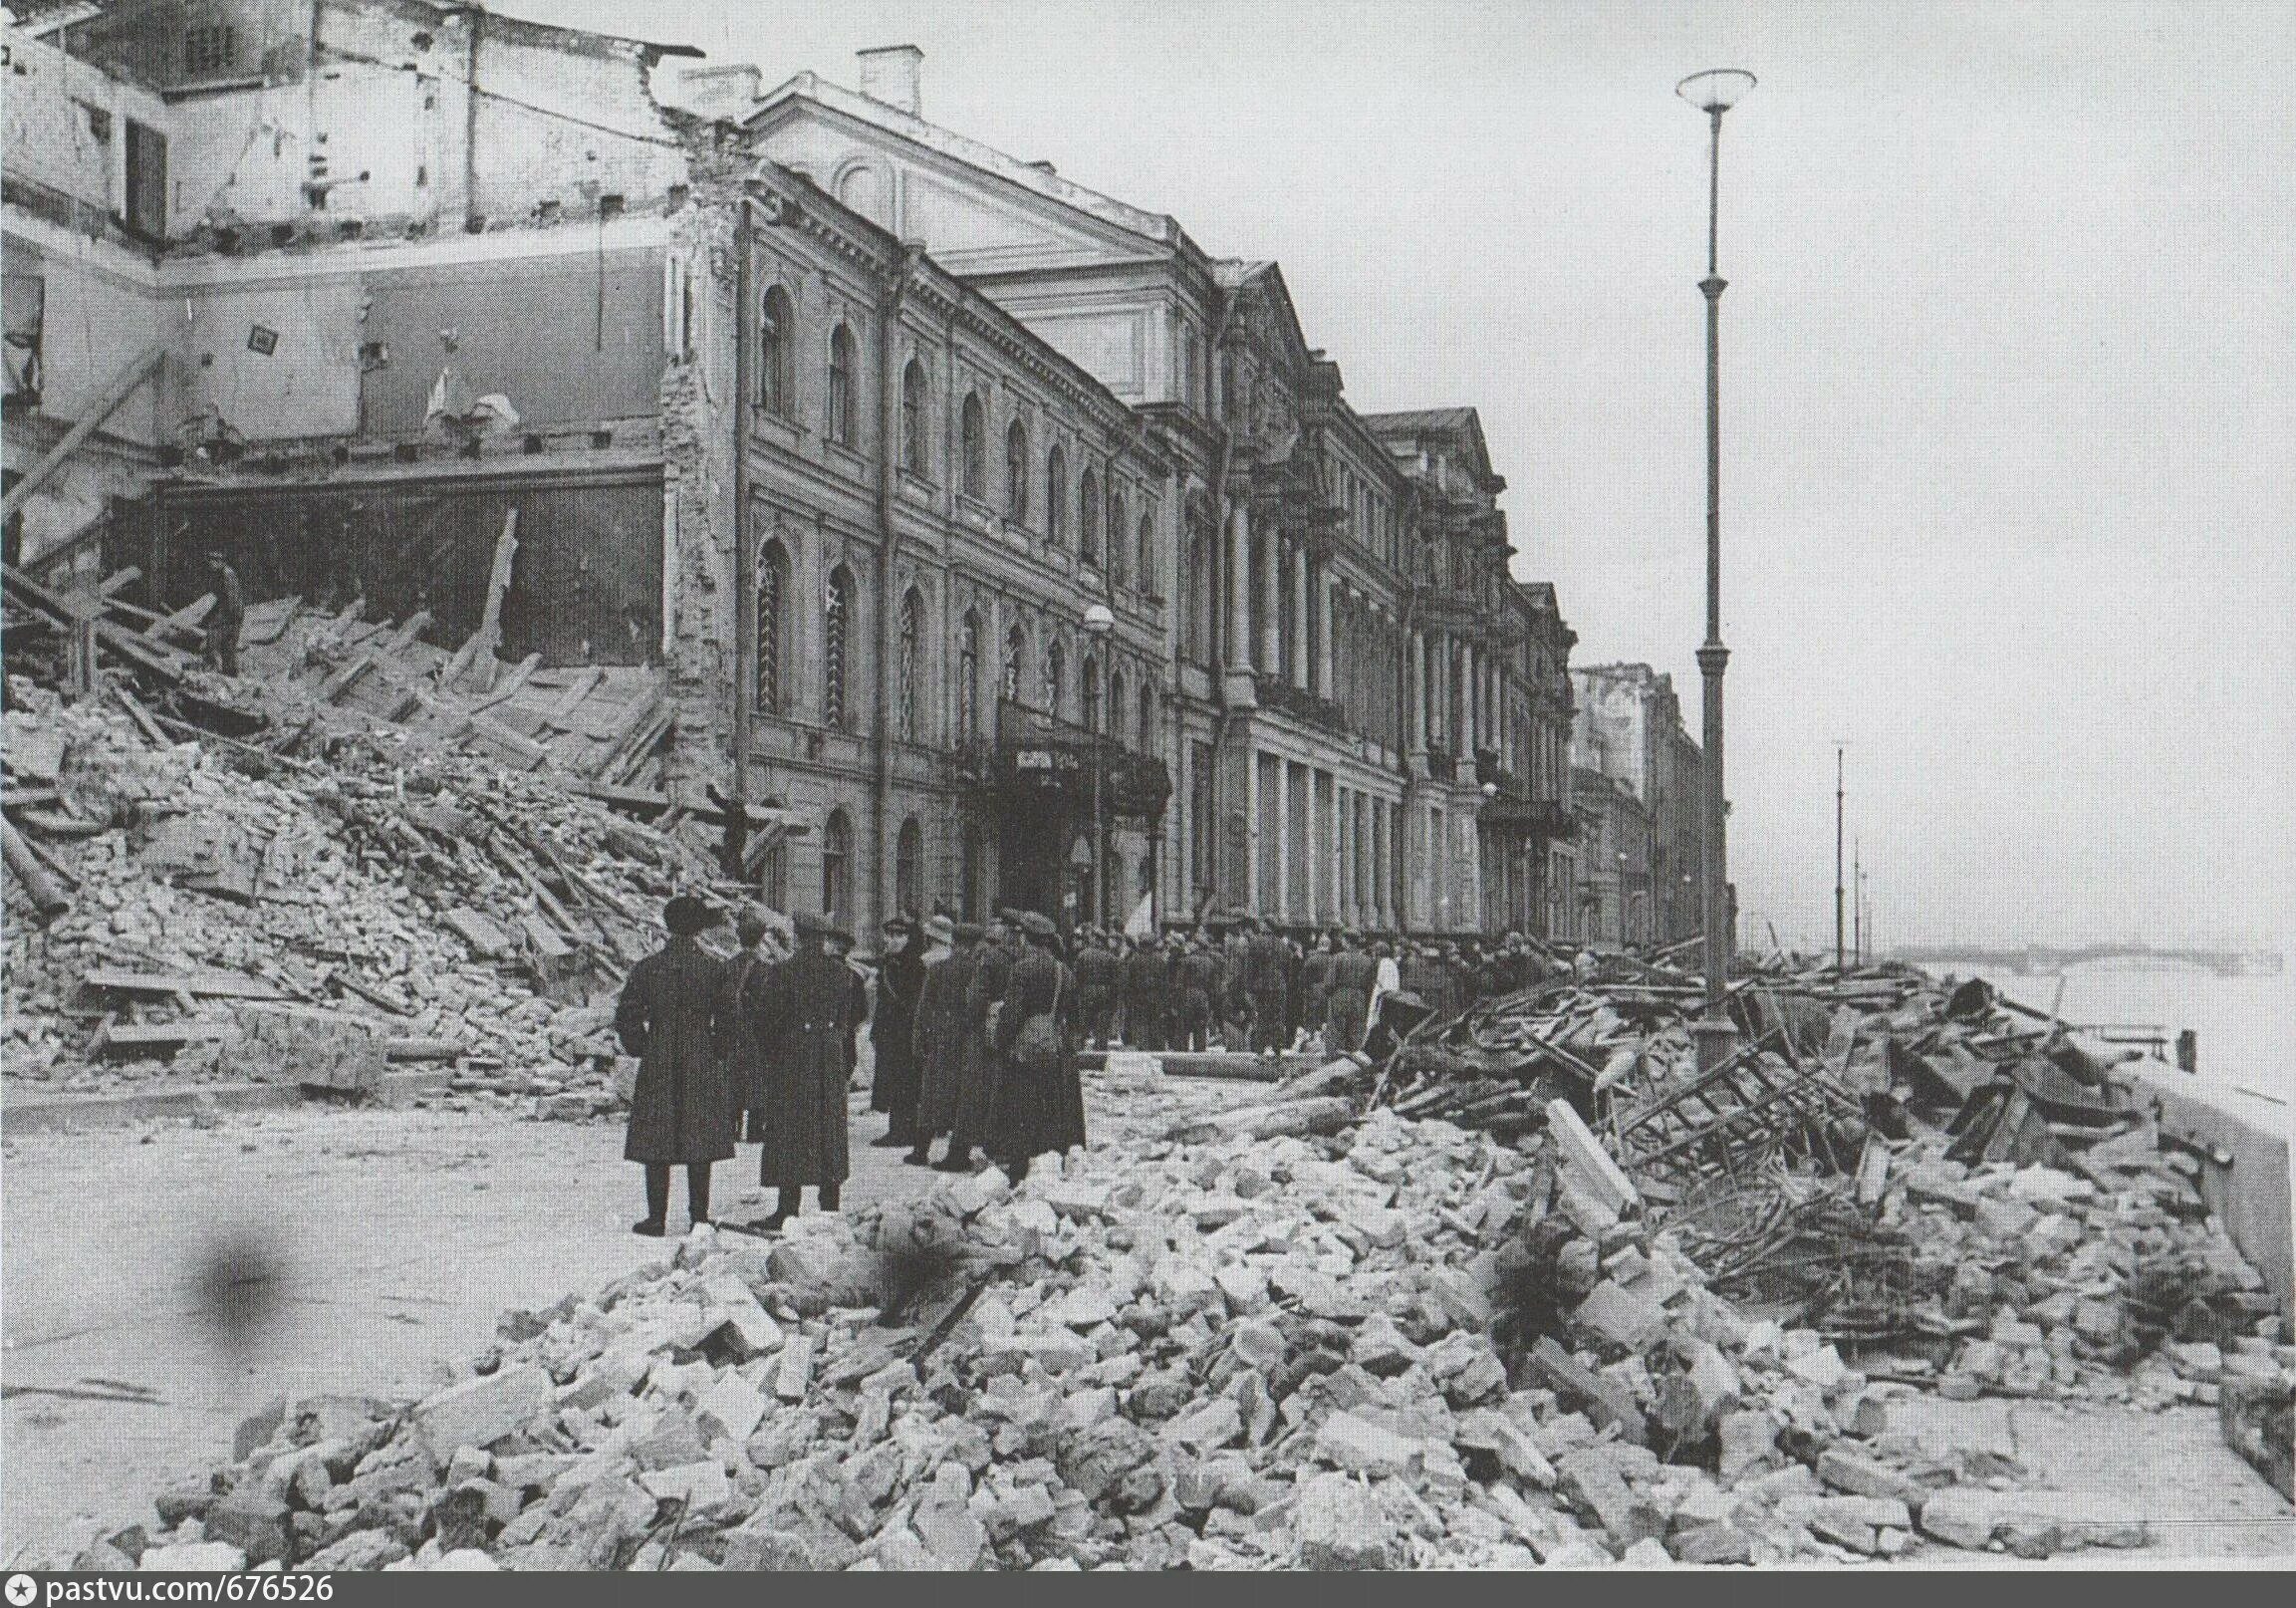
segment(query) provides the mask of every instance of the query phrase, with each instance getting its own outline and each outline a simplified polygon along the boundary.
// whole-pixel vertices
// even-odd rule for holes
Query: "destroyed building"
[[[1472,407],[1362,415],[1347,402],[1338,364],[1309,344],[1277,264],[1211,257],[1179,227],[921,121],[919,52],[864,52],[860,95],[803,75],[760,97],[754,70],[700,65],[695,52],[410,0],[22,6],[12,12],[5,234],[11,546],[35,581],[138,574],[125,598],[161,616],[195,600],[206,555],[228,558],[250,597],[415,625],[412,640],[449,655],[482,635],[554,695],[592,670],[603,746],[635,764],[611,778],[783,809],[806,830],[756,842],[748,869],[775,903],[873,923],[895,910],[1023,904],[1078,922],[1243,908],[1291,925],[1550,932],[1569,907],[1569,634],[1551,586],[1515,583],[1502,490]],[[511,762],[544,763],[549,734],[515,730],[495,744]]]
[[[1641,922],[1629,924],[1636,938],[1669,944],[1701,932],[1703,758],[1697,742],[1688,735],[1670,675],[1639,663],[1571,668],[1575,706],[1570,731],[1570,764],[1604,776],[1629,795],[1640,818],[1641,842],[1630,847],[1648,910]],[[1616,874],[1619,846],[1604,862],[1582,855],[1582,875],[1595,879]],[[1619,936],[1615,921],[1600,934],[1585,932],[1581,937]],[[1605,896],[1598,887],[1590,891],[1599,905]]]

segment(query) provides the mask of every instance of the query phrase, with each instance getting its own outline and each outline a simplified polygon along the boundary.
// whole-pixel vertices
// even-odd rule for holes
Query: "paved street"
[[[621,1123],[542,1124],[488,1114],[305,1111],[234,1118],[209,1131],[178,1123],[103,1133],[28,1135],[7,1145],[0,1256],[5,1260],[5,1509],[0,1515],[0,1560],[73,1534],[88,1521],[141,1519],[149,1491],[228,1453],[236,1422],[274,1395],[421,1389],[430,1360],[482,1348],[500,1311],[593,1287],[665,1252],[628,1229],[643,1209],[638,1170],[621,1160]],[[275,1260],[277,1308],[234,1347],[203,1323],[195,1271],[219,1244],[258,1246]],[[876,1116],[856,1122],[851,1203],[915,1192],[935,1178],[862,1142],[883,1130]],[[753,1148],[719,1171],[716,1209],[742,1215],[741,1187],[755,1184]],[[153,1406],[76,1399],[47,1391],[121,1392],[120,1386],[149,1389]],[[672,1232],[683,1224],[682,1178],[673,1187]]]

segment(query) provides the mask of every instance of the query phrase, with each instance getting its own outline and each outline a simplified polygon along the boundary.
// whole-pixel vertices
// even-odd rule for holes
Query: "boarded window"
[[[832,726],[846,727],[849,715],[849,658],[853,581],[850,571],[841,565],[831,573],[827,588],[824,651],[824,720]]]
[[[761,713],[784,713],[783,697],[789,565],[787,550],[777,541],[768,543],[760,556],[757,589],[757,640],[756,702]]]
[[[127,210],[124,220],[130,230],[155,239],[164,237],[166,226],[167,141],[163,134],[131,119],[127,121],[126,164]]]
[[[968,611],[961,625],[957,671],[957,738],[960,744],[969,743],[975,734],[980,693],[981,623],[977,612]]]
[[[904,368],[902,387],[902,466],[912,474],[929,479],[930,459],[927,408],[928,402],[927,381],[921,363],[913,359]]]
[[[904,593],[899,620],[897,697],[897,728],[904,739],[914,741],[917,735],[918,686],[921,653],[923,602],[920,594],[913,588]]]

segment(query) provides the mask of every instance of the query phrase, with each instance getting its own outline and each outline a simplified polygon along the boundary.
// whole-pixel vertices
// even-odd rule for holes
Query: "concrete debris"
[[[390,1062],[452,1062],[447,1098],[492,1098],[548,1120],[583,1120],[618,1106],[610,998],[628,964],[659,943],[659,906],[671,892],[712,887],[718,870],[693,840],[632,820],[548,774],[519,774],[450,749],[406,755],[374,738],[339,739],[324,771],[176,723],[159,744],[128,714],[96,700],[68,706],[28,683],[8,715],[7,765],[20,781],[19,746],[53,776],[35,792],[9,788],[10,821],[73,896],[44,926],[9,877],[8,1005],[0,1063],[13,1097],[207,1083],[288,1082],[342,1098],[372,1097]]]
[[[661,1262],[542,1312],[510,1314],[477,1368],[423,1402],[287,1408],[264,1440],[196,1489],[163,1494],[151,1552],[223,1542],[248,1564],[426,1569],[485,1560],[505,1568],[1407,1568],[1844,1562],[1975,1546],[2018,1553],[2142,1543],[2144,1526],[2030,1483],[2008,1459],[1943,1462],[1886,1431],[1915,1363],[1765,1315],[1717,1292],[1674,1227],[1647,1208],[1589,1234],[1565,1206],[1567,1160],[1538,1133],[1517,1144],[1377,1108],[1337,1136],[1253,1137],[1256,1123],[1177,1140],[1147,1123],[1006,1188],[983,1175],[940,1182],[922,1201],[796,1219],[772,1242],[700,1227]],[[1893,1180],[1879,1210],[1910,1220],[1940,1213],[1938,1260],[2019,1271],[1944,1281],[1948,1328],[1932,1338],[1946,1376],[1988,1355],[1994,1391],[2028,1350],[2046,1362],[2036,1392],[2132,1394],[2131,1357],[2182,1400],[2252,1356],[2280,1381],[2289,1355],[2247,1336],[2147,1350],[2134,1317],[2109,1350],[2080,1330],[2078,1301],[2100,1300],[2133,1232],[2156,1258],[2180,1242],[2241,1285],[2209,1231],[2126,1200],[2015,1169],[1916,1156]],[[880,1252],[930,1228],[951,1237],[959,1271],[921,1310],[887,1312]],[[2032,1255],[1971,1254],[1976,1204],[2013,1200],[2032,1206]],[[2079,1266],[2079,1293],[2042,1283]]]

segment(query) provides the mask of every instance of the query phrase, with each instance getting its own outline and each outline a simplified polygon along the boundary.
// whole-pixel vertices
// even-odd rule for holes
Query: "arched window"
[[[1006,442],[1006,516],[1012,523],[1026,525],[1029,509],[1029,445],[1026,426],[1017,419],[1008,427]]]
[[[843,926],[851,918],[851,880],[852,830],[849,818],[843,808],[832,812],[826,824],[823,839],[821,913]]]
[[[1067,538],[1066,508],[1068,496],[1067,468],[1065,454],[1059,443],[1055,442],[1048,450],[1045,503],[1048,539],[1055,546],[1065,545]]]
[[[1138,523],[1136,539],[1136,574],[1139,587],[1144,594],[1152,598],[1160,597],[1160,582],[1155,565],[1152,513],[1144,512]]]
[[[1101,681],[1098,661],[1088,653],[1082,662],[1080,673],[1080,705],[1083,722],[1088,729],[1096,731],[1101,730]]]
[[[909,473],[929,480],[928,387],[922,363],[912,357],[903,371],[901,402],[902,418],[902,465]]]
[[[1060,638],[1048,630],[1041,671],[1042,708],[1046,712],[1057,716],[1061,711],[1061,693],[1065,675],[1065,654]]]
[[[1144,678],[1138,694],[1138,714],[1137,733],[1140,752],[1153,754],[1157,744],[1155,692],[1152,682]]]
[[[790,298],[779,284],[765,289],[759,313],[759,368],[757,384],[757,404],[765,410],[785,417],[791,412],[794,389],[791,360],[793,322]]]
[[[777,540],[768,542],[760,554],[757,573],[756,705],[762,713],[784,713],[784,676],[789,575],[789,558],[786,548]]]
[[[1108,566],[1112,585],[1127,587],[1130,583],[1129,547],[1126,539],[1129,529],[1126,495],[1112,474],[1109,482],[1107,497],[1107,534]]]
[[[844,727],[848,722],[849,652],[854,581],[850,571],[841,564],[829,577],[825,605],[823,720],[831,726]]]
[[[921,826],[914,816],[904,820],[897,833],[894,875],[894,894],[896,910],[913,918],[922,916],[923,848]]]
[[[854,445],[857,414],[855,341],[849,327],[841,322],[832,332],[829,354],[826,430],[829,440],[848,446]]]
[[[1006,638],[1000,685],[1001,695],[1005,700],[1017,702],[1021,699],[1021,676],[1026,648],[1025,628],[1017,621],[1010,627]]]
[[[1209,532],[1191,522],[1187,538],[1185,574],[1181,578],[1182,596],[1185,606],[1185,648],[1191,662],[1207,667],[1211,662],[1211,646],[1213,639],[1213,583]]]
[[[969,743],[975,734],[979,705],[980,685],[981,624],[978,612],[968,610],[960,625],[957,678],[956,736],[960,745]]]
[[[912,587],[904,593],[900,607],[896,695],[897,730],[904,739],[914,741],[917,736],[918,685],[923,624],[923,601],[919,592]]]
[[[968,393],[963,401],[961,417],[962,491],[975,499],[984,498],[986,469],[985,421],[982,400],[977,393]]]
[[[1102,508],[1099,478],[1089,465],[1081,472],[1079,508],[1080,553],[1087,562],[1097,564],[1101,563],[1101,530]]]
[[[1121,742],[1129,742],[1127,726],[1131,712],[1126,700],[1127,680],[1122,665],[1112,666],[1109,677],[1108,704],[1110,733]]]

